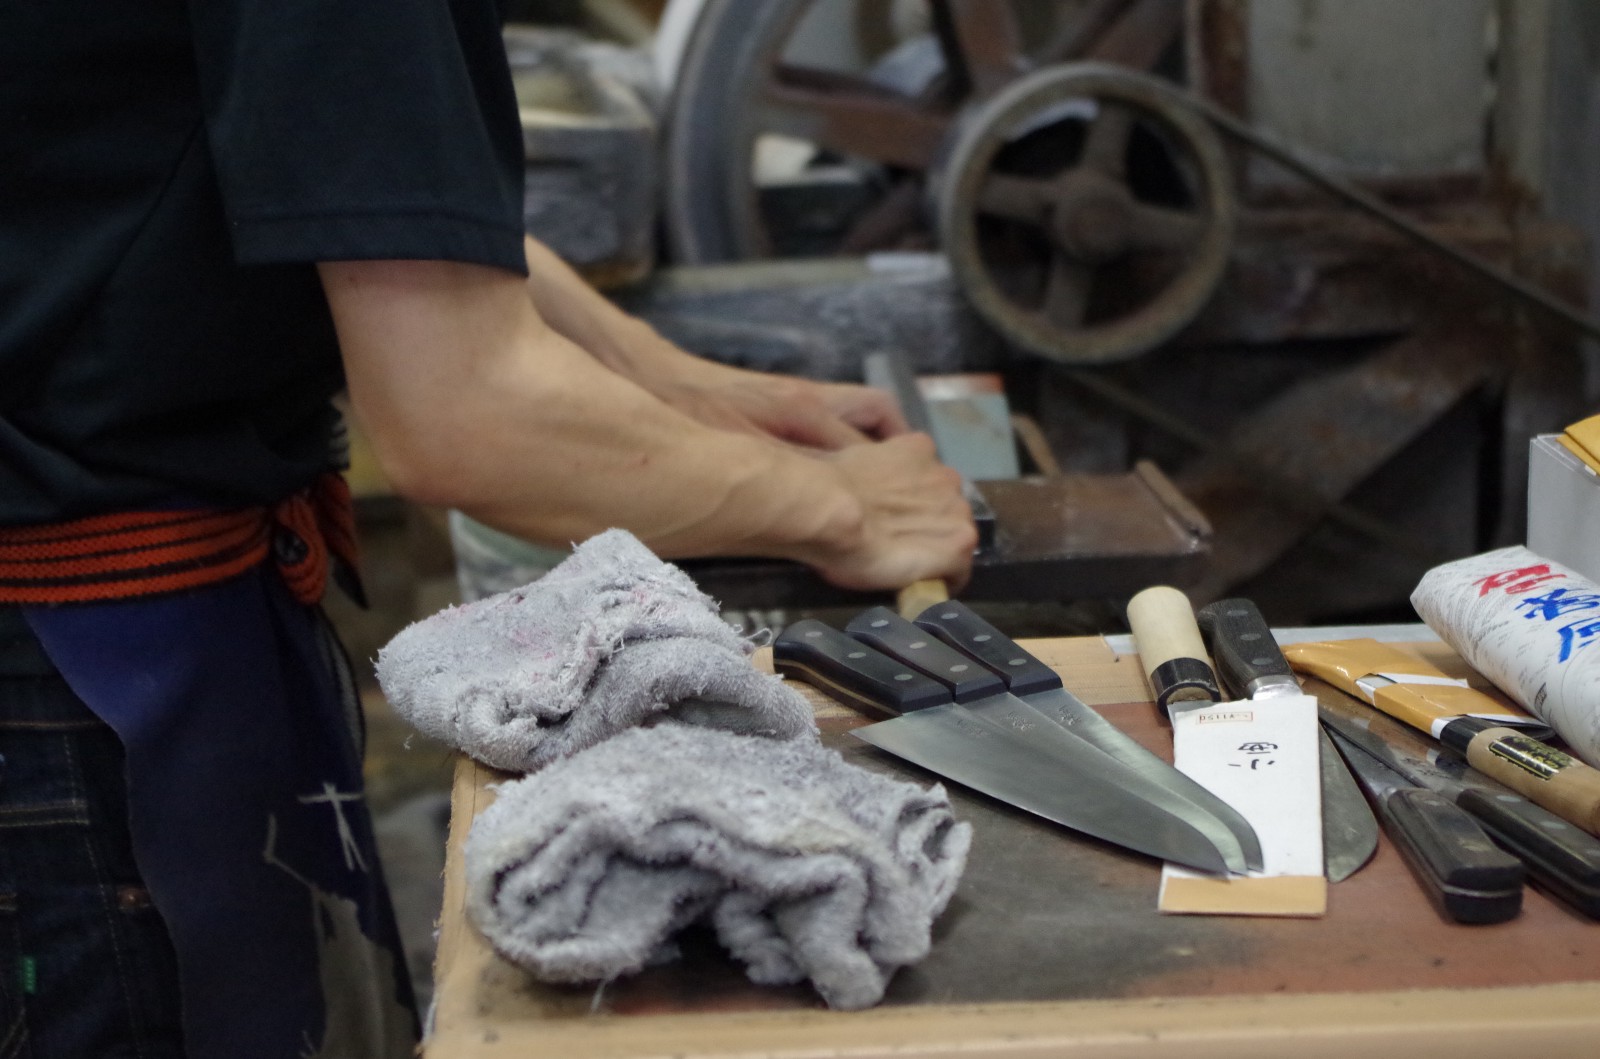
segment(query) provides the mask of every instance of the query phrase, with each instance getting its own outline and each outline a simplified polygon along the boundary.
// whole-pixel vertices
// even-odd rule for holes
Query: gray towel
[[[376,674],[391,706],[418,729],[495,767],[515,771],[532,770],[666,712],[696,723],[782,739],[816,733],[807,702],[778,678],[760,673],[748,662],[753,646],[720,619],[717,606],[678,568],[662,561],[625,530],[609,530],[579,545],[571,556],[527,587],[440,612],[403,630],[379,654]]]
[[[778,741],[671,723],[629,731],[505,786],[474,824],[465,847],[468,914],[500,953],[546,981],[603,982],[671,956],[674,932],[703,919],[757,984],[788,984],[808,979],[831,1007],[853,1009],[876,1004],[895,969],[921,959],[929,950],[931,925],[956,888],[970,842],[970,825],[956,822],[942,787],[922,788],[860,769],[812,740]]]

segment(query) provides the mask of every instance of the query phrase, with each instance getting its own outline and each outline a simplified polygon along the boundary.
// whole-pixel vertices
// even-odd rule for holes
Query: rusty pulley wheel
[[[1226,154],[1209,124],[1161,80],[1105,64],[1079,63],[1047,67],[1018,80],[964,116],[935,191],[941,242],[965,293],[990,324],[1021,348],[1054,360],[1081,365],[1128,360],[1159,345],[1191,321],[1210,299],[1226,267],[1237,215]]]

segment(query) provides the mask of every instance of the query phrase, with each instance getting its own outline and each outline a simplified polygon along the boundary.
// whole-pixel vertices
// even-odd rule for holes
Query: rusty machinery
[[[1393,614],[1427,564],[1520,535],[1525,436],[1575,413],[1580,374],[1573,325],[1593,326],[1561,305],[1582,299],[1582,240],[1570,229],[1540,220],[1497,173],[1351,184],[1302,168],[1321,187],[1252,180],[1251,150],[1295,162],[1241,119],[1248,61],[1242,4],[1232,0],[934,0],[916,5],[866,0],[706,0],[682,51],[665,141],[666,233],[676,260],[692,263],[941,248],[965,299],[1014,351],[1002,360],[1013,402],[1036,415],[1064,465],[1085,470],[1121,469],[1154,456],[1215,526],[1214,555],[1192,591],[1200,599],[1242,590],[1261,599],[1280,620],[1324,620]],[[865,42],[851,63],[809,60],[806,42],[845,17]],[[1498,280],[1489,288],[1461,260]]]

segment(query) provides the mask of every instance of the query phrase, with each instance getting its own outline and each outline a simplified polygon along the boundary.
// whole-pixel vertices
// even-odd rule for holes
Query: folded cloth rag
[[[970,825],[956,822],[943,788],[924,789],[856,767],[812,740],[777,741],[668,722],[630,731],[498,789],[497,798],[473,824],[464,849],[468,914],[501,955],[548,981],[602,982],[672,957],[674,933],[691,922],[704,920],[757,984],[786,984],[808,979],[831,1007],[853,1009],[877,1003],[895,969],[921,959],[929,950],[931,925],[955,889],[970,845]]]
[[[440,612],[403,630],[378,654],[377,676],[390,705],[418,729],[498,768],[525,772],[596,743],[665,711],[688,722],[770,737],[816,736],[811,710],[799,693],[750,666],[751,644],[720,618],[716,604],[678,568],[663,562],[626,531],[610,529],[578,546],[570,557],[527,587]]]

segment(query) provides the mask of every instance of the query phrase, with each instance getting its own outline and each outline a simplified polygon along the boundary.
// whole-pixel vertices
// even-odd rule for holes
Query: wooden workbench
[[[464,917],[461,845],[470,821],[494,797],[487,785],[506,777],[464,759],[458,767],[436,974],[436,1006],[425,1054],[431,1059],[706,1057],[1158,1056],[1311,1059],[1316,1056],[1588,1057],[1600,1054],[1600,927],[1529,888],[1521,916],[1507,924],[1469,927],[1447,924],[1435,913],[1386,838],[1370,865],[1331,890],[1328,915],[1316,920],[1164,916],[1155,911],[1158,863],[1089,839],[959,789],[952,792],[959,816],[974,823],[974,845],[959,892],[937,925],[932,955],[897,975],[883,1004],[868,1012],[830,1013],[807,988],[756,988],[705,938],[687,937],[683,960],[601,988],[546,987],[497,957]],[[1062,673],[1070,689],[1151,748],[1169,755],[1170,732],[1156,714],[1135,657],[1117,655],[1099,638],[1023,641]],[[862,719],[804,688],[816,706],[825,739],[862,765],[930,783],[928,776],[846,736]],[[1420,644],[1408,648],[1463,676],[1471,675],[1446,647]]]

